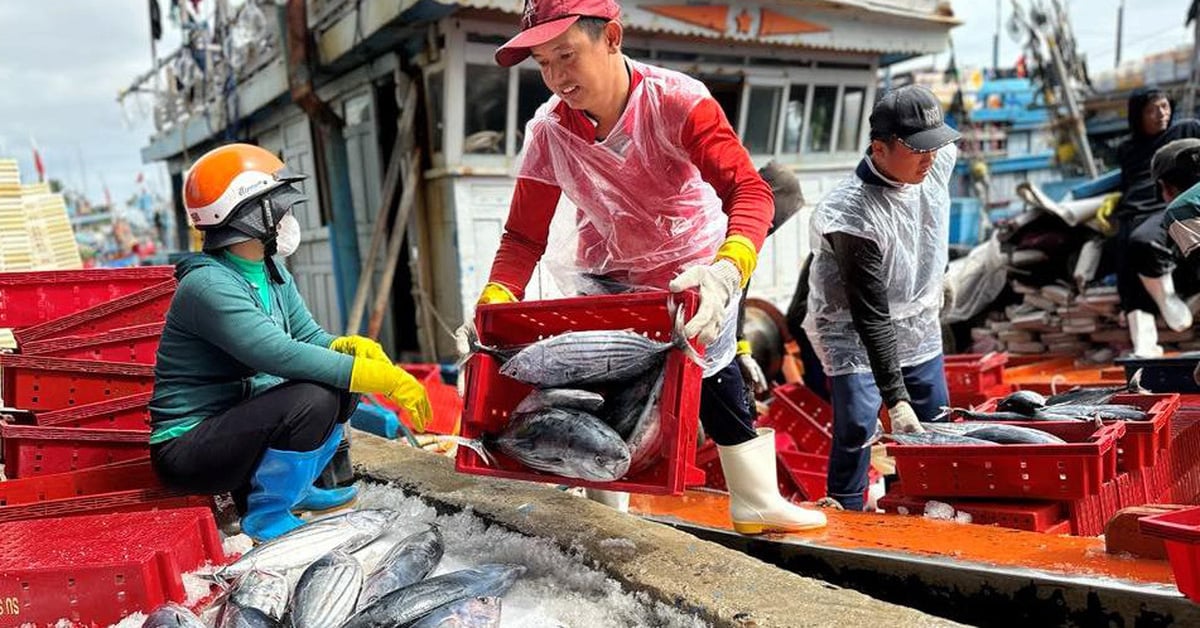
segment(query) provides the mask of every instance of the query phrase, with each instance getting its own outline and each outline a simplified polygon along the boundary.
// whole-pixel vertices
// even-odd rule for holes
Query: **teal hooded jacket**
[[[168,312],[157,355],[154,392],[150,404],[152,425],[151,444],[161,443],[181,435],[205,420],[288,380],[310,381],[341,389],[349,389],[354,357],[327,349],[335,337],[321,328],[311,315],[285,267],[275,263],[283,282],[268,280],[271,308],[266,308],[255,285],[236,269],[233,262],[218,255],[201,253],[180,261],[176,268],[177,287]]]

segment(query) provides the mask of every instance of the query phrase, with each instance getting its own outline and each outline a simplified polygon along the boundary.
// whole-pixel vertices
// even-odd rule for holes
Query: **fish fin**
[[[1143,373],[1143,369],[1139,367],[1134,373],[1127,383],[1126,390],[1129,392],[1139,394],[1149,394],[1149,391],[1142,386],[1141,381]]]
[[[1066,378],[1061,374],[1055,374],[1050,381],[1051,396],[1057,395],[1057,386],[1059,382],[1065,382]]]
[[[488,466],[495,466],[494,460],[487,450],[481,439],[470,439],[459,436],[448,436],[448,439],[463,447],[470,449],[480,456]]]
[[[935,422],[953,417],[956,409],[948,406],[941,406],[937,415],[931,420]]]

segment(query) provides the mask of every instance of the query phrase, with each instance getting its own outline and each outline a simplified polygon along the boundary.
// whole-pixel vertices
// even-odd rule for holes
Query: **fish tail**
[[[488,466],[495,466],[494,460],[488,452],[484,442],[480,439],[470,439],[459,436],[447,436],[448,439],[463,447],[470,449],[480,456]]]
[[[1141,381],[1143,373],[1143,369],[1139,367],[1134,373],[1127,383],[1126,389],[1128,392],[1140,394],[1146,394],[1149,392],[1142,386]]]
[[[683,351],[684,355],[691,361],[702,368],[705,366],[703,359],[686,337],[684,333],[685,320],[683,309],[679,304],[675,303],[673,297],[668,297],[668,311],[673,310],[673,332],[674,344]]]
[[[478,353],[483,353],[505,361],[507,360],[501,353],[498,348],[481,343],[478,336],[477,330],[473,326],[467,325],[466,332],[469,350],[468,353],[460,357],[456,363],[460,369],[468,361],[470,357]]]

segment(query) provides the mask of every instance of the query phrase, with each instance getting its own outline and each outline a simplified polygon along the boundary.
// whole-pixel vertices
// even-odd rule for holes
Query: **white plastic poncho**
[[[814,210],[809,228],[814,254],[811,270],[808,310],[804,326],[828,376],[872,372],[866,350],[854,326],[847,297],[835,257],[825,235],[840,232],[874,241],[881,251],[890,313],[896,333],[897,353],[902,367],[916,366],[936,357],[943,351],[939,317],[943,293],[943,278],[948,259],[949,182],[958,153],[953,143],[939,150],[928,176],[921,184],[896,187],[865,184],[857,175],[851,175],[826,196]]]
[[[681,141],[683,126],[696,105],[710,94],[701,82],[679,73],[626,60],[644,78],[632,89],[626,108],[613,131],[601,142],[586,141],[561,124],[555,112],[561,100],[555,95],[542,105],[527,126],[518,176],[557,186],[577,208],[568,229],[552,228],[542,263],[565,294],[593,294],[610,292],[613,284],[632,290],[665,290],[673,278],[690,266],[711,263],[727,232],[727,218],[715,190],[702,179]],[[732,296],[719,337],[705,349],[705,377],[715,373],[732,361],[736,352],[736,324],[740,295]],[[555,228],[564,221],[561,216],[555,218]]]

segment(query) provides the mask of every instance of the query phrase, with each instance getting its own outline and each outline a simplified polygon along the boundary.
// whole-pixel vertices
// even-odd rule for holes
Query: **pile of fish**
[[[445,551],[442,536],[436,525],[408,536],[393,546],[368,574],[353,554],[379,538],[396,521],[397,513],[384,510],[360,510],[315,521],[254,548],[213,576],[224,589],[215,628],[365,628],[369,627],[452,628],[494,628],[500,625],[501,598],[526,569],[512,564],[488,564],[427,578],[439,564]],[[142,628],[208,628],[192,611],[172,603],[152,611]],[[289,586],[288,571],[304,569],[294,589]]]
[[[674,349],[682,350],[693,361],[700,358],[681,334],[678,316],[673,342],[660,342],[629,330],[574,331],[548,338],[518,349],[487,347],[472,338],[472,351],[486,353],[501,362],[500,374],[535,388],[513,409],[503,430],[474,439],[459,439],[459,443],[476,451],[490,466],[495,464],[490,452],[499,452],[529,468],[556,475],[597,482],[611,482],[643,471],[658,459],[663,443],[661,403],[667,354]]]

